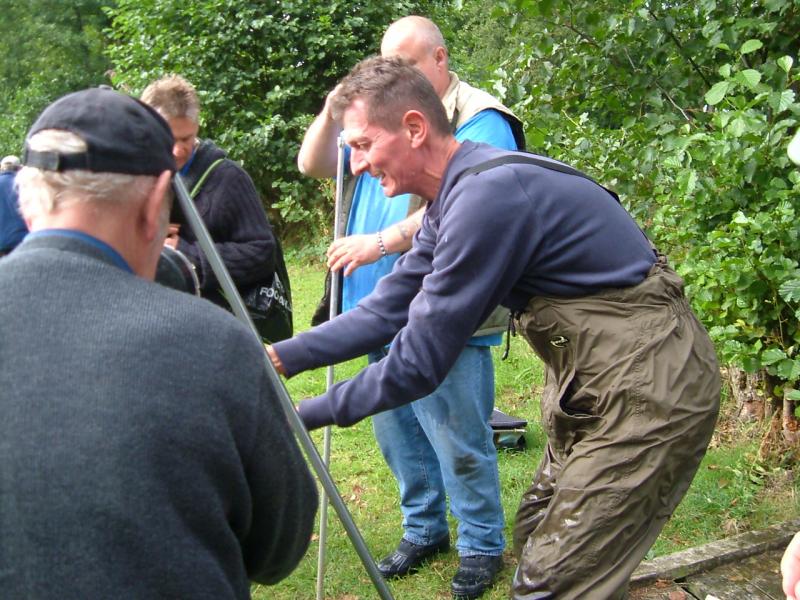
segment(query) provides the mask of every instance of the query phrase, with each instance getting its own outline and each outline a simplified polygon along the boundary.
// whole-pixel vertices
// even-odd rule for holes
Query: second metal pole
[[[394,600],[392,595],[351,516],[297,411],[281,378],[274,367],[266,352],[264,352],[264,361],[269,379],[277,395],[289,423],[311,466],[328,496],[338,516],[356,551],[382,600]],[[239,293],[212,240],[180,176],[174,176],[173,181],[173,188],[188,223],[197,237],[198,242],[227,298],[235,315],[248,326],[255,337],[261,342],[260,336]]]
[[[324,578],[326,566],[327,531],[327,521],[328,499],[323,489],[320,499],[319,545],[316,588],[316,600],[324,600]],[[337,164],[334,221],[334,242],[341,237],[343,230],[342,220],[344,164],[344,143],[341,134],[337,139]],[[339,311],[339,298],[340,274],[331,272],[329,320],[335,318]],[[331,426],[325,426],[323,436],[323,461],[328,468],[330,464],[331,440]],[[326,389],[330,390],[335,381],[334,374],[334,365],[327,367],[326,378]]]

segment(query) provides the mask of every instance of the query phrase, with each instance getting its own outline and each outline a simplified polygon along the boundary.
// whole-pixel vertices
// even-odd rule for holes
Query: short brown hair
[[[165,119],[186,118],[197,123],[199,118],[200,103],[194,86],[185,79],[179,75],[171,74],[153,82],[146,87],[141,96],[141,100],[159,112]]]
[[[403,59],[396,57],[386,57],[375,56],[366,59],[357,64],[342,81],[340,90],[333,99],[331,108],[334,118],[339,119],[348,107],[357,99],[363,100],[367,105],[367,118],[369,122],[393,131],[400,128],[403,115],[409,110],[418,110],[425,116],[437,133],[444,135],[450,134],[451,130],[443,104],[431,84],[421,71]]]

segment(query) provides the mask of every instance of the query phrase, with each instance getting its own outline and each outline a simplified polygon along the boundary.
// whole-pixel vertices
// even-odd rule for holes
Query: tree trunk
[[[796,402],[787,399],[792,388],[785,387],[780,395],[776,395],[776,387],[780,382],[765,372],[747,373],[735,367],[729,367],[726,372],[732,398],[736,408],[732,413],[741,421],[770,423],[763,437],[759,451],[759,456],[764,456],[777,447],[796,446],[800,443],[800,420],[795,415]]]
[[[728,379],[731,395],[736,407],[735,414],[740,421],[760,421],[767,418],[770,407],[767,401],[765,387],[766,380],[764,372],[748,373],[736,367],[731,366],[727,369]]]

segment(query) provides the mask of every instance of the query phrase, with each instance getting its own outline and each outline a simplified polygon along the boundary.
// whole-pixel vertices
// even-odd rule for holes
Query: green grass
[[[649,553],[649,558],[799,516],[798,486],[789,470],[769,469],[753,460],[762,433],[754,428],[731,430],[717,435],[686,497]],[[373,439],[369,418],[349,429],[332,428],[330,472],[373,557],[379,558],[392,550],[403,535],[396,484]],[[495,587],[483,596],[488,600],[506,599],[515,565],[510,553],[511,528],[519,498],[529,484],[541,456],[545,439],[539,424],[538,394],[542,387],[542,370],[532,352],[520,338],[512,338],[510,357],[501,362],[503,346],[495,348],[497,408],[529,420],[526,451],[500,451],[499,464],[507,540],[506,565]],[[325,598],[350,600],[379,597],[334,511],[329,507]],[[394,597],[405,600],[426,600],[450,598],[449,584],[459,562],[456,551],[437,558],[414,576],[389,582]],[[305,558],[291,576],[275,586],[253,586],[253,597],[259,600],[305,600],[315,598],[318,545],[316,533]],[[288,266],[292,285],[296,332],[308,329],[311,314],[322,293],[324,273],[323,267],[302,265],[291,260]],[[324,392],[327,369],[318,369],[287,380],[288,389],[294,401]],[[336,381],[352,376],[367,363],[363,357],[335,367]],[[311,434],[322,454],[322,431]],[[451,521],[451,534],[456,532]]]

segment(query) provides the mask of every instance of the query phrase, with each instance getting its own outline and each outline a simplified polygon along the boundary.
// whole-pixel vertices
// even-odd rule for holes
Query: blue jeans
[[[502,554],[505,543],[503,532],[504,520],[500,497],[497,457],[489,421],[494,402],[494,375],[490,349],[485,346],[467,346],[446,378],[435,392],[410,404],[373,416],[373,429],[382,452],[399,485],[405,539],[413,543],[427,545],[439,540],[448,534],[446,495],[450,497],[450,508],[458,523],[457,549],[461,556]],[[375,362],[384,356],[383,351],[369,354],[369,362]]]

